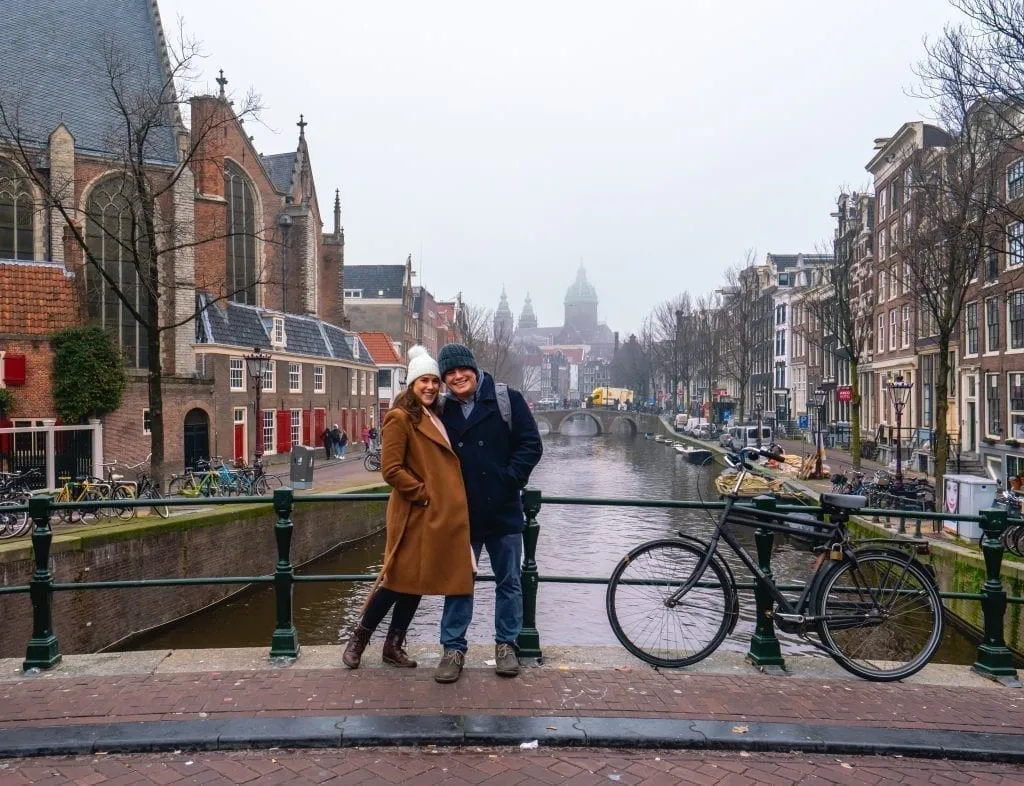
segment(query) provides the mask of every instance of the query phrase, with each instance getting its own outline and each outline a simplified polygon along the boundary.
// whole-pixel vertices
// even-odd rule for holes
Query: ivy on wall
[[[66,423],[78,423],[89,417],[98,417],[119,408],[127,385],[127,375],[123,359],[108,333],[98,327],[76,327],[60,331],[50,336],[54,351],[53,362],[53,395],[56,414]]]
[[[2,420],[13,411],[14,405],[14,396],[11,390],[6,388],[0,389],[0,420]]]

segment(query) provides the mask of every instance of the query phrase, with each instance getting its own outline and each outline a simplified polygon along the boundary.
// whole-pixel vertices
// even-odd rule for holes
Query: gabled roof
[[[346,265],[344,271],[344,288],[348,290],[357,289],[362,291],[362,299],[402,299],[406,276],[406,265]]]
[[[280,192],[286,193],[291,191],[296,155],[295,151],[281,154],[265,155],[261,157],[262,162],[274,187]]]
[[[53,332],[78,324],[78,303],[74,283],[74,274],[67,271],[62,264],[41,262],[0,260],[0,331],[6,334],[49,337]]]
[[[62,121],[72,134],[77,150],[98,155],[120,155],[126,122],[116,109],[103,50],[113,51],[124,69],[125,94],[130,98],[146,93],[160,95],[168,73],[156,5],[152,0],[90,0],[86,3],[63,0],[3,0],[0,28],[0,84],[9,111],[16,107],[24,142],[43,147],[53,131]],[[145,157],[151,162],[177,163],[176,125],[180,122],[174,100],[169,96],[165,121],[152,131]]]
[[[404,366],[402,359],[396,351],[389,334],[382,332],[361,331],[359,336],[377,365],[393,365]]]
[[[197,308],[202,309],[197,319],[196,344],[214,344],[238,347],[247,351],[256,347],[271,349],[270,335],[274,316],[283,316],[285,321],[285,351],[290,354],[339,360],[370,366],[374,365],[373,358],[356,333],[345,331],[316,317],[292,314],[281,314],[253,306],[227,301],[225,311],[213,303],[211,296],[204,292],[197,292]],[[354,350],[358,352],[357,360]]]

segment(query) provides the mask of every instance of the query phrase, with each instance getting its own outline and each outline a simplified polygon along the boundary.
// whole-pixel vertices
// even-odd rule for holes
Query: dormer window
[[[273,317],[272,337],[271,340],[272,345],[279,348],[283,348],[286,343],[285,322],[283,317]]]
[[[362,299],[362,289],[345,289],[344,292],[344,298]]]
[[[359,360],[360,358],[360,344],[359,340],[354,338],[353,341],[352,353],[354,359]]]

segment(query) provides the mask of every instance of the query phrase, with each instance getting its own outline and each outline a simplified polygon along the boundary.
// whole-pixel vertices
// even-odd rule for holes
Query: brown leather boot
[[[407,653],[403,648],[406,630],[399,630],[389,629],[383,647],[383,663],[405,668],[415,668],[418,663],[414,660],[409,658]]]
[[[356,629],[352,636],[349,640],[343,654],[343,662],[349,669],[355,669],[359,667],[361,661],[361,657],[371,638],[373,631],[358,624]]]

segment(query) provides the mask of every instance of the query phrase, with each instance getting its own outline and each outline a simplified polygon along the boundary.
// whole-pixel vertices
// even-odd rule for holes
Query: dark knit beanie
[[[437,358],[440,373],[442,380],[448,372],[460,367],[471,368],[479,376],[479,369],[472,351],[464,345],[456,343],[450,343],[441,348]]]

